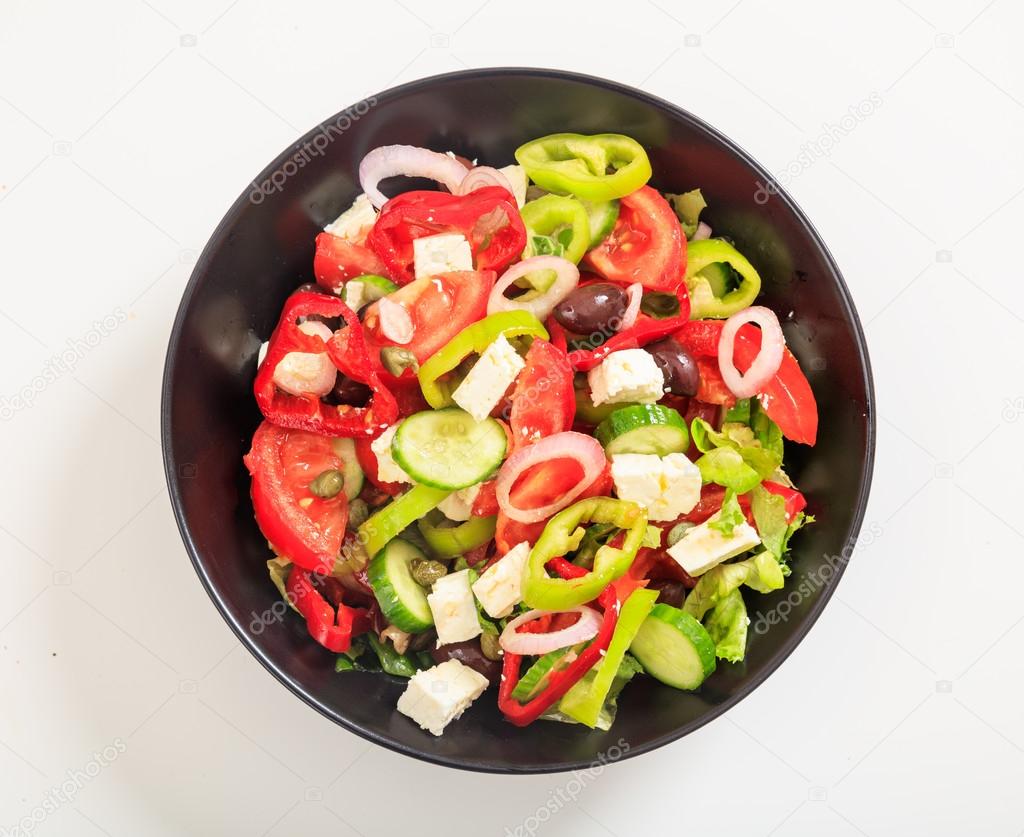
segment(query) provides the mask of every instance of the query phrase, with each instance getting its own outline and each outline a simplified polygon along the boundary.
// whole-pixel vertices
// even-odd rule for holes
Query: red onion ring
[[[738,398],[749,398],[758,393],[777,372],[783,360],[785,341],[779,322],[774,312],[764,306],[752,306],[738,312],[727,319],[721,333],[718,345],[718,363],[724,381],[731,392]],[[735,340],[739,329],[748,323],[759,325],[761,329],[761,346],[757,356],[745,374],[741,374],[734,365]]]
[[[518,633],[519,627],[550,612],[539,610],[531,610],[509,621],[499,638],[499,643],[504,651],[515,654],[530,656],[536,656],[592,639],[600,631],[601,615],[591,607],[580,606],[560,613],[579,613],[579,619],[571,625],[558,631],[546,633]]]
[[[408,311],[401,304],[382,296],[377,304],[382,335],[400,345],[408,344],[412,339],[414,332],[414,325]]]
[[[712,228],[704,222],[702,220],[698,225],[692,238],[692,240],[702,240],[710,238],[712,234]]]
[[[580,275],[577,266],[564,258],[553,256],[535,256],[519,262],[508,269],[499,279],[492,290],[488,300],[487,311],[488,315],[501,311],[512,310],[525,310],[534,314],[539,320],[544,321],[551,313],[557,304],[577,287]],[[515,281],[532,272],[540,270],[553,270],[556,274],[555,280],[549,289],[541,294],[525,300],[510,299],[505,297],[504,293]]]
[[[643,292],[643,285],[640,283],[633,283],[627,287],[626,291],[628,296],[628,304],[623,316],[621,325],[619,331],[624,331],[630,328],[634,325],[639,314]]]
[[[498,186],[504,189],[514,196],[512,187],[508,179],[497,169],[487,166],[476,166],[468,172],[456,189],[455,194],[465,195],[477,189],[488,186]]]
[[[509,518],[524,523],[533,523],[544,520],[571,504],[600,474],[607,462],[603,447],[595,438],[575,431],[565,431],[547,437],[512,454],[499,471],[495,486],[498,505]],[[583,474],[578,484],[553,503],[534,509],[521,509],[513,504],[510,496],[512,487],[525,470],[536,464],[557,459],[573,459],[583,467]]]
[[[467,167],[453,157],[426,149],[405,145],[381,146],[369,152],[362,160],[359,166],[359,179],[362,188],[375,208],[379,209],[389,199],[377,188],[380,181],[393,176],[424,177],[437,181],[454,193],[467,174]]]

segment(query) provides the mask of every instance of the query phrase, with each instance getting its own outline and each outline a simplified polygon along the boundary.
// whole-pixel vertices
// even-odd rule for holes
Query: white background
[[[65,4],[5,0],[0,8],[0,357],[3,582],[0,590],[0,828],[12,829],[75,769],[96,772],[31,829],[38,835],[501,834],[532,826],[547,834],[628,835],[652,831],[762,835],[1017,834],[1024,828],[1024,762],[1021,459],[1024,400],[1019,253],[1024,191],[1024,81],[1018,39],[1024,16],[1011,0],[865,0],[843,9],[817,2],[710,4],[498,2],[397,3],[123,0]],[[488,65],[539,65],[581,70],[635,85],[680,104],[726,132],[780,177],[819,228],[844,271],[869,335],[880,405],[878,458],[866,526],[875,536],[856,556],[820,623],[781,669],[739,707],[686,739],[593,776],[490,777],[429,766],[370,745],[305,708],[239,647],[195,578],[171,518],[157,443],[160,375],[170,323],[197,254],[227,207],[269,160],[309,127],[370,93],[428,74]],[[881,103],[823,155],[801,163],[799,153],[875,92]],[[49,362],[77,340],[94,342],[39,386]],[[10,400],[36,380],[31,407]],[[92,754],[122,748],[106,767]]]

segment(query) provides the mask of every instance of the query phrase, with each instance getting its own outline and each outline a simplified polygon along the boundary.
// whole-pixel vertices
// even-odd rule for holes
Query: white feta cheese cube
[[[377,213],[365,194],[360,194],[349,208],[330,224],[324,228],[324,232],[349,240],[357,240],[362,239],[365,233],[376,221]]]
[[[473,270],[472,253],[469,243],[463,235],[455,233],[448,233],[418,238],[413,241],[415,279],[429,277],[448,272]]]
[[[450,722],[458,718],[488,686],[487,678],[459,661],[452,659],[416,673],[410,680],[397,705],[398,711],[415,721],[421,728],[439,737]]]
[[[477,636],[482,632],[469,578],[469,569],[458,572],[444,576],[435,582],[427,599],[433,616],[438,637],[437,646],[464,641]]]
[[[530,544],[525,541],[518,544],[484,572],[472,586],[472,590],[488,615],[494,618],[502,618],[510,614],[514,606],[522,601],[522,581],[525,565],[529,557],[531,549]]]
[[[472,507],[481,488],[480,483],[466,488],[458,490],[449,495],[438,505],[438,509],[451,521],[468,521],[472,515]]]
[[[611,470],[617,494],[620,499],[632,501],[646,508],[650,520],[661,521],[672,520],[693,509],[700,498],[702,480],[700,470],[683,453],[673,453],[662,457],[652,454],[613,454]]]
[[[371,449],[377,460],[378,476],[381,481],[392,483],[410,483],[414,481],[393,459],[391,448],[393,440],[399,426],[400,422],[387,429],[371,442]]]
[[[509,182],[518,207],[522,208],[526,201],[526,195],[528,183],[527,175],[525,169],[521,166],[516,164],[512,164],[499,169]]]
[[[667,554],[671,557],[691,576],[697,577],[723,562],[757,546],[761,542],[756,530],[745,521],[734,527],[732,535],[728,537],[709,525],[720,518],[720,511],[703,523],[690,529],[678,542],[667,550]]]
[[[503,334],[488,346],[452,395],[453,401],[479,421],[486,419],[526,364]]]
[[[344,284],[341,295],[346,305],[357,313],[366,300],[366,287],[365,283],[357,280],[352,280]]]
[[[588,372],[588,379],[592,400],[595,406],[607,403],[656,403],[664,394],[664,376],[651,355],[642,349],[629,349],[613,352],[600,364]]]

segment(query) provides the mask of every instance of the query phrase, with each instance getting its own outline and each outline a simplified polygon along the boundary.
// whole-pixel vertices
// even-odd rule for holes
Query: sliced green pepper
[[[364,544],[368,555],[372,558],[390,541],[410,525],[432,510],[452,492],[423,485],[416,485],[410,490],[379,510],[358,527],[359,538]]]
[[[687,265],[685,279],[690,297],[692,319],[717,318],[726,318],[752,304],[760,291],[761,281],[759,274],[746,258],[727,242],[719,239],[705,239],[689,242],[687,250]],[[708,279],[699,275],[702,270],[710,265],[722,262],[727,263],[741,276],[740,286],[719,296],[715,294]]]
[[[512,310],[495,313],[465,328],[443,347],[422,364],[417,374],[424,397],[431,407],[438,409],[451,404],[451,388],[441,377],[453,370],[470,354],[484,352],[489,345],[501,335],[510,338],[521,336],[530,336],[548,339],[548,332],[534,315],[524,310]]]
[[[418,528],[430,548],[441,557],[457,557],[488,542],[493,538],[496,527],[496,516],[482,517],[472,517],[466,522],[452,526],[441,526],[445,516],[434,509],[416,523]]]
[[[541,255],[559,255],[577,264],[591,245],[591,234],[589,217],[586,207],[574,198],[548,194],[527,203],[521,209],[522,220],[527,230],[527,241],[526,256]]]
[[[568,133],[545,136],[522,145],[515,152],[516,161],[522,165],[533,182],[550,192],[575,195],[587,201],[605,201],[623,197],[642,187],[651,178],[652,170],[646,151],[635,139],[619,134],[584,135]]]
[[[596,726],[602,707],[619,669],[621,662],[640,627],[656,603],[659,594],[658,590],[638,589],[633,592],[622,606],[612,639],[603,658],[596,668],[596,673],[593,678],[586,678],[576,683],[560,701],[559,710],[570,717],[592,728]]]
[[[528,607],[545,610],[565,610],[595,599],[609,583],[624,575],[632,564],[646,532],[647,518],[645,510],[635,503],[603,497],[595,497],[576,502],[551,518],[532,550],[524,575],[523,599]],[[566,579],[548,577],[544,566],[553,558],[564,556],[578,547],[582,534],[581,523],[608,523],[626,531],[625,538],[621,547],[604,544],[595,552],[592,571],[577,578]]]

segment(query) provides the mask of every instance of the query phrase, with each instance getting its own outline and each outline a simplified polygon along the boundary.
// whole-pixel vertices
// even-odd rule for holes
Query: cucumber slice
[[[689,445],[689,436],[685,420],[676,410],[656,404],[640,404],[619,409],[610,414],[595,430],[595,435],[605,448],[608,455],[628,453],[664,455],[685,452]]]
[[[414,545],[400,538],[393,538],[370,563],[367,572],[369,581],[382,612],[388,621],[401,630],[412,633],[421,632],[433,625],[434,621],[427,599],[426,591],[412,577],[410,566],[415,559],[427,560],[427,556]]]
[[[374,274],[367,274],[356,277],[352,281],[361,282],[364,286],[363,298],[365,302],[374,301],[399,289],[398,285],[386,277]]]
[[[657,604],[645,620],[630,646],[630,650],[648,674],[663,683],[678,689],[691,690],[698,688],[716,668],[715,645],[707,631],[699,621],[679,609],[666,604]]]
[[[455,490],[468,487],[487,479],[500,465],[506,453],[507,439],[504,429],[498,422],[489,418],[479,423],[468,413],[458,408],[447,408],[439,410],[429,410],[413,414],[401,423],[392,442],[392,455],[395,461],[415,482],[440,489]]]
[[[521,677],[512,692],[512,697],[522,703],[526,703],[543,688],[549,675],[554,671],[562,659],[571,648],[567,647],[552,651],[538,658]],[[576,646],[577,652],[580,646]]]
[[[332,447],[337,455],[342,461],[343,489],[348,500],[353,500],[359,495],[364,483],[364,474],[358,462],[355,451],[354,441],[350,438],[337,438],[332,440]]]
[[[591,239],[588,249],[595,247],[610,234],[619,216],[620,204],[619,200],[612,200],[599,202],[581,201],[587,210],[590,224]]]

